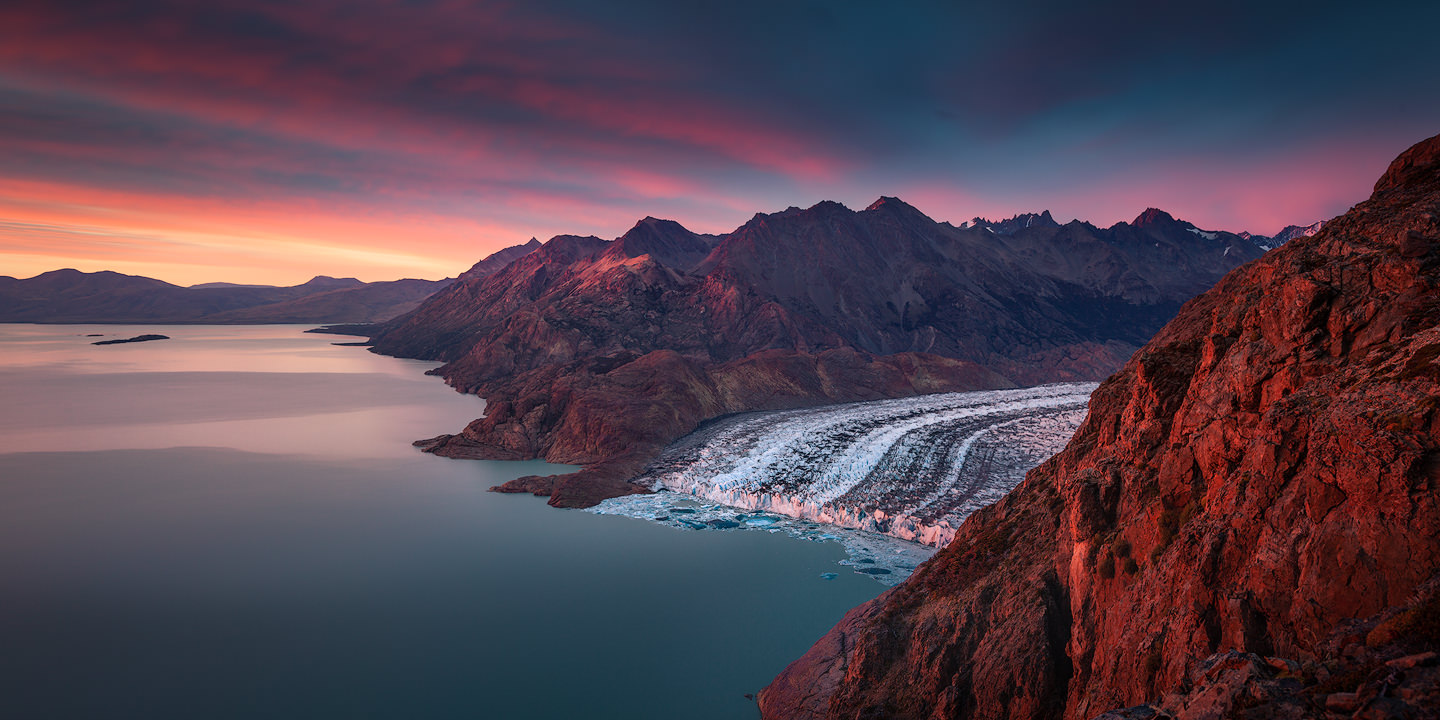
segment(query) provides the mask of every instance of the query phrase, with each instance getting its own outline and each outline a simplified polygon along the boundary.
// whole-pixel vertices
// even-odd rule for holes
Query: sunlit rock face
[[[1098,717],[1254,718],[1313,717],[1432,717],[1440,695],[1440,674],[1423,668],[1440,648],[1440,135],[1413,146],[1393,162],[1370,197],[1311,236],[1298,238],[1235,271],[1195,300],[1092,394],[1087,418],[1065,449],[1036,468],[1013,492],[968,517],[950,543],[893,590],[856,609],[756,696],[765,718],[986,718],[1091,720]]]
[[[997,500],[1018,483],[1031,468],[1063,447],[1084,417],[1093,383],[1068,383],[1021,389],[937,394],[891,400],[852,403],[789,411],[745,414],[717,420],[671,445],[636,481],[716,502],[882,533],[938,547],[948,544],[961,521],[976,509]]]

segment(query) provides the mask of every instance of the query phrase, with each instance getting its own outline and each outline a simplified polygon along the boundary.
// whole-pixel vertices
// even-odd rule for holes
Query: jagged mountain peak
[[[913,206],[896,197],[890,196],[882,196],[865,208],[865,212],[872,212],[884,210],[889,211],[899,211],[908,214],[916,214],[921,215],[925,214]]]
[[[1131,224],[1137,227],[1146,227],[1160,225],[1168,225],[1180,223],[1177,219],[1167,212],[1156,208],[1150,207],[1139,214]]]
[[[1325,221],[1320,221],[1307,226],[1293,225],[1287,225],[1272,237],[1292,239],[1295,237],[1314,235],[1325,223]],[[1249,237],[1249,233],[1243,233],[1242,236]]]
[[[1273,247],[1277,247],[1291,240],[1301,237],[1308,237],[1317,234],[1328,222],[1323,220],[1306,226],[1292,225],[1287,226],[1270,239],[1268,244]]]
[[[857,214],[842,203],[831,200],[822,200],[806,208],[790,206],[783,210],[769,213],[758,212],[748,221],[733,233],[741,233],[748,229],[754,229],[781,220],[813,218],[820,216],[852,216]]]
[[[624,234],[622,238],[636,233],[655,232],[671,232],[675,231],[688,233],[692,232],[676,221],[652,216],[647,216],[637,221],[631,229]]]
[[[593,235],[584,236],[569,234],[561,234],[552,237],[543,243],[537,251],[547,258],[564,258],[568,261],[580,256],[589,255],[612,244],[613,241],[608,241]]]
[[[1272,236],[1256,235],[1246,231],[1236,233],[1237,237],[1251,242],[1261,249],[1268,251],[1279,247],[1296,238],[1314,236],[1330,221],[1322,220],[1308,225],[1288,225]]]
[[[1022,230],[1034,227],[1060,227],[1048,210],[1043,210],[1039,213],[1021,213],[1006,219],[995,221],[977,216],[963,226],[986,229],[998,235],[1012,235]]]
[[[804,212],[815,213],[832,213],[841,212],[849,214],[854,212],[849,207],[837,201],[829,200],[823,200],[813,205]]]
[[[490,254],[460,275],[459,279],[466,280],[485,278],[496,273],[516,260],[540,249],[544,245],[533,236],[529,241],[523,244],[507,247]]]
[[[657,262],[679,269],[688,268],[703,260],[713,247],[713,237],[699,235],[675,221],[647,216],[619,238],[608,252],[631,257],[647,255]]]

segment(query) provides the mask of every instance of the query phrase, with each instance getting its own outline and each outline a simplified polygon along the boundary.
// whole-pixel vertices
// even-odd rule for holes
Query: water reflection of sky
[[[753,718],[753,694],[852,607],[879,594],[883,586],[836,566],[845,556],[840,546],[760,532],[683,532],[649,522],[548,508],[540,498],[489,493],[486,488],[521,475],[566,472],[569,468],[536,461],[513,463],[449,460],[419,453],[410,440],[455,431],[480,414],[482,403],[422,374],[429,366],[329,344],[348,338],[305,334],[297,327],[116,327],[0,325],[0,648],[0,692],[6,717],[139,717],[162,720],[276,717],[533,718]],[[173,340],[94,348],[90,331],[114,337],[160,332]]]
[[[411,453],[410,440],[456,431],[484,412],[481,399],[446,391],[440,380],[422,374],[435,364],[381,357],[358,348],[330,344],[354,338],[303,333],[298,326],[224,327],[188,326],[62,326],[0,325],[0,451],[93,450],[190,446],[224,447],[260,452],[378,456]],[[95,347],[93,333],[109,338],[132,336],[148,332],[166,334],[171,340]]]

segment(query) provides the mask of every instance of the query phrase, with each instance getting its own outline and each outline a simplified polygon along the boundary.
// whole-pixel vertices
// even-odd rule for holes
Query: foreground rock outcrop
[[[1201,230],[1156,209],[1107,229],[1076,221],[1061,226],[1046,214],[956,226],[937,222],[893,197],[856,212],[832,202],[757,217],[728,235],[701,235],[670,221],[647,218],[615,241],[560,235],[491,276],[463,276],[408,315],[383,325],[372,338],[377,353],[447,361],[437,372],[458,389],[486,397],[488,415],[456,434],[423,441],[428,450],[453,457],[532,458],[583,465],[586,471],[570,478],[525,478],[501,489],[549,494],[554,505],[576,506],[633,490],[623,482],[665,445],[710,418],[729,413],[1102,377],[1114,370],[1187,301],[1234,267],[1264,252],[1239,235]]]
[[[1435,717],[1435,677],[1429,653],[1440,644],[1440,305],[1440,142],[1439,135],[1404,152],[1376,186],[1373,196],[1310,237],[1302,237],[1229,275],[1192,302],[1092,396],[1089,416],[1065,450],[1035,470],[1007,498],[969,517],[952,544],[894,590],[856,609],[758,696],[766,718],[1007,718],[1178,717]]]

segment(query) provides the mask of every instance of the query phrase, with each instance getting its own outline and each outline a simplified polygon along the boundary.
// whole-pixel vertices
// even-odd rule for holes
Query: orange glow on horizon
[[[289,285],[319,274],[374,280],[454,276],[497,249],[564,233],[616,238],[645,215],[673,220],[698,233],[728,233],[756,214],[833,199],[857,210],[881,196],[898,196],[940,221],[1041,211],[1109,226],[1153,205],[1205,229],[1268,233],[1334,216],[1361,199],[1390,158],[1433,130],[1435,99],[1412,90],[1435,74],[1411,9],[1378,26],[1411,33],[1415,42],[1397,42],[1391,29],[1357,45],[1351,29],[1377,12],[1367,7],[1284,33],[1176,8],[1203,43],[1179,43],[1121,31],[1103,13],[1016,15],[955,45],[956,16],[944,9],[880,14],[839,5],[797,14],[764,4],[713,9],[619,5],[598,12],[570,3],[380,2],[109,4],[79,12],[60,3],[0,3],[0,275],[24,277],[64,267],[117,270],[183,284],[219,281]],[[1309,61],[1312,47],[1326,48],[1326,62],[1358,68],[1341,74]],[[1068,52],[1076,37],[1107,52]]]
[[[153,196],[14,180],[0,180],[0,274],[24,278],[66,266],[88,272],[107,270],[149,276],[182,286],[213,281],[284,285],[299,284],[318,274],[355,277],[368,281],[418,277],[432,279],[456,275],[488,253],[529,239],[519,237],[520,230],[461,218],[427,216],[411,217],[359,207],[325,207],[306,201],[240,203],[235,201]]]

